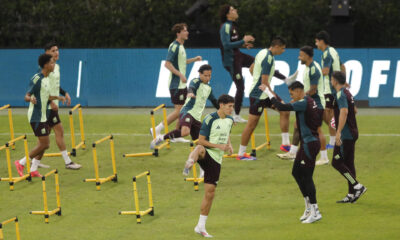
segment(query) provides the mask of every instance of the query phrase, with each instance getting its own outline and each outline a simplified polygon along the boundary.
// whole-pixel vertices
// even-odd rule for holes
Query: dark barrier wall
[[[84,106],[115,106],[131,107],[154,106],[162,103],[166,103],[171,106],[167,84],[169,72],[162,65],[168,51],[165,49],[60,49],[61,86],[69,92],[73,100],[73,104],[80,103]],[[338,49],[341,59],[345,63],[347,70],[347,79],[350,83],[352,92],[356,100],[368,101],[370,106],[376,107],[391,106],[400,106],[400,49]],[[37,70],[37,59],[43,50],[19,49],[17,50],[0,50],[0,105],[9,104],[13,106],[28,106],[23,100],[30,79]],[[222,66],[219,49],[186,49],[188,58],[201,55],[204,61],[212,65],[213,69],[212,79],[210,83],[216,96],[228,92],[233,95],[235,90],[229,75]],[[287,49],[285,53],[276,57],[276,68],[285,75],[292,74],[298,68],[301,72],[303,68],[298,61],[298,49]],[[286,85],[277,79],[273,79],[275,90],[285,101],[290,100]],[[196,76],[197,70],[202,63],[198,62],[187,66],[187,76],[189,80]],[[243,70],[246,81],[246,96],[252,80],[247,68]],[[257,55],[258,49],[242,50],[253,56]],[[320,62],[321,54],[320,50],[315,50],[315,61]],[[78,77],[80,63],[81,64],[80,85]],[[249,106],[249,100],[245,97],[244,105]],[[303,80],[300,72],[298,80]]]

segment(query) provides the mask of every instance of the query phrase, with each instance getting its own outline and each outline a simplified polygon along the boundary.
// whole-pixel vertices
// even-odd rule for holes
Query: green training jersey
[[[202,126],[200,131],[200,135],[205,136],[207,141],[213,144],[227,144],[229,140],[229,136],[234,122],[232,116],[226,116],[225,118],[221,119],[216,111],[206,116],[203,121]],[[222,164],[222,159],[225,152],[217,148],[205,148],[208,153],[217,163]]]
[[[186,60],[187,60],[184,46],[177,41],[176,40],[170,44],[168,51],[167,57],[167,61],[171,62],[175,69],[176,69],[185,76],[186,76],[186,65],[187,67]],[[186,83],[183,83],[180,79],[180,77],[170,72],[169,81],[169,89],[182,89],[186,88]]]
[[[29,122],[47,122],[47,114],[46,116],[48,105],[49,105],[48,101],[50,94],[49,83],[49,79],[41,73],[37,73],[31,78],[28,91],[30,95],[35,97],[37,102],[36,104],[30,103],[27,115]]]
[[[260,51],[259,51],[255,58],[254,64],[253,75],[253,81],[252,85],[250,89],[250,97],[256,98],[259,99],[264,99],[268,98],[267,94],[258,88],[261,84],[262,80],[262,75],[268,75],[268,81],[271,85],[271,81],[273,77],[275,69],[275,64],[274,57],[268,49],[264,49]]]
[[[324,109],[325,107],[324,86],[324,82],[320,65],[315,61],[314,61],[309,65],[311,66],[306,66],[303,77],[304,91],[306,92],[310,90],[310,86],[313,85],[317,85],[317,91],[314,95],[310,96],[315,100],[319,109]]]
[[[55,64],[54,71],[50,73],[48,77],[49,81],[50,96],[59,96],[60,88],[60,66],[57,64]],[[59,104],[59,100],[52,100],[58,107]],[[51,109],[50,105],[49,104],[49,109]]]
[[[328,46],[323,53],[322,56],[321,64],[322,68],[329,68],[329,74],[325,76],[324,75],[325,90],[325,94],[334,94],[337,92],[336,91],[331,84],[330,80],[331,76],[334,71],[340,71],[340,60],[339,55],[336,50],[332,47]]]

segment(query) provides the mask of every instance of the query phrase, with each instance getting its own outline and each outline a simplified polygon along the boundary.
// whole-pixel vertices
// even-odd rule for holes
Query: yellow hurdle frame
[[[15,222],[16,234],[16,239],[19,240],[20,240],[20,236],[19,227],[18,218],[16,217],[9,219],[2,222],[0,222],[0,240],[4,240],[3,229],[2,231],[3,226],[9,223],[14,222]]]
[[[151,110],[150,114],[150,118],[153,132],[153,139],[155,139],[156,138],[155,123],[154,113],[158,110],[163,109],[163,117],[164,127],[165,133],[169,133],[168,128],[167,117],[166,108],[165,104],[162,104]],[[154,152],[134,153],[127,154],[123,154],[123,157],[137,157],[150,156],[154,156],[158,157],[159,156],[159,152],[162,148],[167,147],[167,149],[170,149],[170,141],[168,138],[164,143],[160,145],[155,147]]]
[[[154,208],[152,194],[150,171],[146,171],[134,177],[133,178],[133,190],[135,203],[135,207],[136,211],[120,211],[119,214],[122,215],[136,215],[137,219],[137,224],[141,224],[141,216],[147,215],[148,214],[152,216],[154,216]],[[139,200],[136,181],[141,177],[145,176],[147,175],[148,194],[149,200],[149,207],[148,209],[144,211],[140,211]]]
[[[264,112],[265,128],[265,132],[266,142],[265,142],[258,146],[256,146],[254,132],[252,133],[251,138],[252,151],[251,156],[257,157],[256,156],[256,152],[264,147],[266,147],[269,151],[270,147],[270,140],[269,127],[267,110],[268,109],[264,108]]]
[[[93,143],[93,157],[95,174],[95,178],[93,179],[85,179],[82,181],[87,182],[95,182],[96,184],[96,189],[100,191],[100,185],[104,183],[109,181],[118,182],[116,166],[115,159],[114,140],[112,134],[108,136],[103,138]],[[112,161],[113,175],[111,175],[105,178],[99,178],[98,162],[96,146],[97,145],[109,139],[110,141],[110,145],[111,157]]]
[[[192,168],[193,176],[192,178],[184,178],[184,181],[193,181],[194,185],[194,190],[197,191],[199,190],[199,183],[204,182],[204,178],[199,178],[197,177],[197,173],[196,164],[194,164]],[[190,143],[190,145],[191,153],[194,149],[194,144],[197,143],[198,139]]]
[[[69,112],[69,117],[71,136],[71,144],[72,148],[71,155],[76,156],[76,150],[80,149],[78,148],[86,149],[85,141],[84,128],[83,122],[82,109],[81,104],[76,104]],[[80,131],[81,141],[76,146],[75,142],[74,124],[73,117],[73,113],[77,108],[79,113],[79,119]]]
[[[44,215],[45,219],[45,223],[49,223],[49,218],[50,216],[55,214],[59,216],[61,216],[61,208],[60,197],[59,178],[57,169],[55,169],[51,171],[42,176],[43,199],[44,205],[44,211],[31,211],[30,214],[37,215]],[[56,196],[57,206],[58,207],[53,210],[48,211],[48,205],[46,187],[46,177],[51,176],[49,175],[54,174],[55,178]]]
[[[0,110],[8,109],[9,126],[10,132],[10,139],[14,139],[15,138],[14,133],[13,121],[12,116],[12,112],[10,104],[6,104],[8,105],[5,105],[1,107],[0,106]],[[12,149],[15,149],[15,145],[12,145]]]
[[[1,150],[5,149],[6,153],[7,165],[9,178],[0,178],[0,181],[8,181],[10,186],[10,191],[14,190],[14,184],[19,182],[23,180],[26,180],[31,181],[30,170],[30,163],[28,146],[26,134],[11,140],[5,144],[6,145],[0,147],[0,151]],[[11,156],[10,151],[10,146],[15,144],[17,141],[22,140],[22,138],[24,142],[25,156],[27,161],[26,166],[26,174],[20,177],[13,177],[12,174]]]

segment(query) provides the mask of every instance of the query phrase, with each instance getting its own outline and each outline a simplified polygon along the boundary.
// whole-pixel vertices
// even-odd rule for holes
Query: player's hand
[[[193,94],[195,93],[189,93],[188,92],[187,97],[191,98],[195,98],[197,97]]]
[[[62,103],[63,104],[65,105],[66,98],[63,96],[59,96],[58,98]]]
[[[218,144],[218,147],[217,148],[225,152],[228,151],[229,147],[229,145],[227,144]]]
[[[260,90],[265,91],[265,90],[267,87],[267,85],[263,84],[262,83],[259,87]]]
[[[184,83],[188,82],[187,81],[186,77],[182,74],[181,73],[180,80]]]
[[[245,43],[252,42],[256,41],[255,40],[255,38],[253,36],[249,35],[245,35],[243,39]]]
[[[342,133],[338,132],[336,134],[336,146],[341,146],[342,144],[341,138],[341,134]]]
[[[51,101],[50,104],[51,109],[54,111],[58,111],[58,107],[57,104],[54,103],[54,101]]]
[[[67,106],[70,106],[71,102],[71,98],[69,94],[67,93],[66,92],[65,97],[67,104]]]
[[[34,97],[36,96],[31,96],[30,98],[30,102],[34,104],[38,103],[37,102],[36,98]]]
[[[201,61],[202,59],[202,57],[200,56],[196,56],[195,59],[195,61]]]
[[[233,149],[232,145],[229,145],[228,154],[228,155],[232,155],[233,153]]]

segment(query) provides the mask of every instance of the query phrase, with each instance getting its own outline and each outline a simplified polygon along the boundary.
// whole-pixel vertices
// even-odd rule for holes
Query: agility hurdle
[[[15,222],[15,226],[16,238],[18,240],[20,240],[20,236],[19,227],[18,218],[16,217],[9,219],[2,222],[0,222],[0,240],[4,240],[3,229],[2,229],[4,225],[9,224],[7,223]]]
[[[6,104],[8,105],[5,105],[1,107],[0,106],[0,111],[6,109],[8,109],[9,128],[10,132],[10,139],[14,139],[15,138],[14,135],[14,129],[13,125],[12,112],[10,104]],[[15,149],[15,145],[12,145],[12,149]]]
[[[194,186],[194,190],[197,191],[199,190],[199,183],[204,182],[204,178],[198,178],[197,175],[196,163],[192,166],[192,170],[193,176],[192,178],[184,178],[184,181],[193,181]],[[194,149],[194,143],[195,145],[198,141],[198,139],[190,143],[190,151],[191,153]]]
[[[270,142],[269,127],[267,110],[268,109],[264,108],[264,114],[265,126],[265,130],[266,142],[265,142],[258,146],[256,146],[255,137],[254,132],[252,133],[251,138],[252,151],[251,156],[256,157],[256,152],[264,147],[266,147],[269,151],[270,147]]]
[[[14,190],[14,184],[26,179],[26,180],[31,181],[30,170],[30,163],[28,146],[26,134],[11,140],[4,145],[4,146],[0,147],[0,151],[1,150],[5,149],[6,153],[7,165],[9,178],[0,178],[0,181],[8,181],[10,186],[10,191]],[[13,177],[12,174],[12,169],[10,151],[10,146],[15,144],[18,141],[23,139],[24,141],[24,145],[26,161],[26,174],[20,177]]]
[[[95,174],[95,178],[93,179],[85,179],[82,181],[87,182],[95,182],[96,184],[96,189],[100,191],[100,185],[104,183],[109,181],[118,182],[117,175],[117,173],[115,159],[114,140],[112,134],[108,136],[103,138],[93,143],[93,157]],[[113,175],[111,175],[105,178],[99,178],[98,162],[96,146],[97,145],[109,139],[110,141],[110,147],[112,163],[113,171]]]
[[[44,215],[45,219],[45,223],[49,223],[49,216],[56,214],[56,215],[61,216],[61,206],[60,199],[59,180],[58,173],[57,169],[55,169],[51,171],[42,176],[43,199],[44,205],[44,211],[31,211],[30,214],[37,215]],[[49,175],[54,174],[55,178],[56,196],[57,206],[58,207],[53,210],[49,211],[48,209],[48,205],[46,187],[46,177],[51,176]]]
[[[76,156],[76,152],[79,148],[86,149],[85,140],[84,129],[82,113],[82,109],[81,104],[76,104],[69,112],[69,117],[71,136],[71,144],[72,148],[71,155]],[[74,129],[73,112],[77,109],[78,109],[79,117],[80,132],[81,142],[80,141],[77,146],[75,143],[75,134]]]
[[[137,219],[137,224],[141,224],[141,216],[147,215],[148,214],[152,216],[154,216],[154,208],[152,196],[151,180],[150,175],[150,171],[146,171],[134,177],[133,178],[133,190],[135,203],[135,207],[136,211],[121,211],[120,210],[119,215],[136,215]],[[139,200],[138,194],[137,191],[137,187],[136,180],[144,176],[147,175],[148,194],[149,200],[149,207],[148,209],[144,211],[140,211]]]
[[[163,115],[164,129],[165,133],[169,133],[168,128],[167,117],[166,108],[165,104],[162,104],[157,107],[151,110],[150,115],[152,128],[153,134],[153,139],[155,139],[156,138],[155,123],[154,113],[158,110],[163,109]],[[154,156],[158,157],[159,156],[159,152],[162,148],[166,147],[170,150],[170,141],[168,138],[164,143],[160,145],[155,147],[154,152],[134,153],[127,154],[123,154],[123,157],[137,157],[150,156]]]

